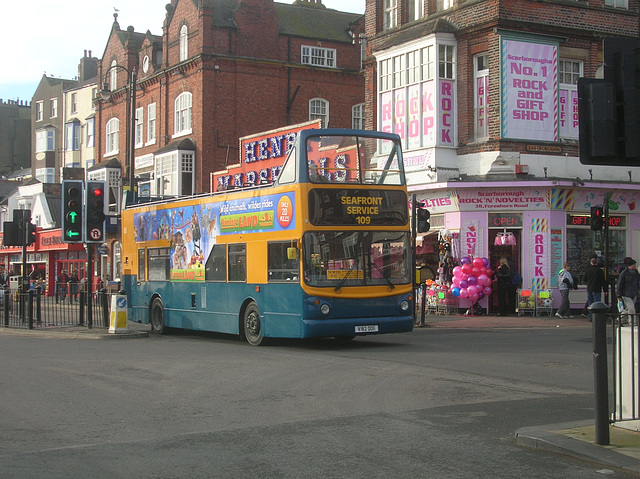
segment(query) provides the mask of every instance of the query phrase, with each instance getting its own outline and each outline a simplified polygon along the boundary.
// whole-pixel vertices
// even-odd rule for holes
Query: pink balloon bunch
[[[452,284],[450,290],[455,297],[468,298],[472,303],[476,303],[480,299],[491,294],[492,290],[491,286],[492,282],[493,271],[489,267],[489,260],[486,258],[472,258],[466,257],[461,259],[461,265],[453,268],[453,275]]]

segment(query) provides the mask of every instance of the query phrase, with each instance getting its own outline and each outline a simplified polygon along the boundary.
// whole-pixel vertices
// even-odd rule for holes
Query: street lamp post
[[[136,98],[137,76],[135,67],[130,71],[123,66],[115,64],[108,68],[104,74],[104,78],[107,78],[108,73],[113,69],[122,69],[127,73],[129,93],[128,104],[129,122],[126,123],[128,143],[126,153],[126,161],[128,173],[127,176],[128,187],[132,196],[134,193],[134,170],[136,115]],[[111,98],[112,92],[109,88],[108,84],[104,81],[103,87],[100,93],[102,100],[107,101]]]

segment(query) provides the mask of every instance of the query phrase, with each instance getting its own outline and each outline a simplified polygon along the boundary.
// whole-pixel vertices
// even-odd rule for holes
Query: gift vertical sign
[[[558,118],[558,48],[556,44],[537,43],[507,39],[503,38],[501,42],[501,73],[502,89],[501,122],[503,138],[549,141],[557,141],[559,137]]]

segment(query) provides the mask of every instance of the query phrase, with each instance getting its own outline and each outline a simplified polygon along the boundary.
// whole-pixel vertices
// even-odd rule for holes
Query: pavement
[[[577,422],[525,427],[517,430],[515,434],[516,442],[519,446],[573,457],[600,465],[604,468],[597,471],[606,474],[610,472],[609,468],[617,468],[640,473],[640,421],[622,421],[610,426],[610,445],[597,445],[595,439],[595,419]],[[495,328],[592,328],[589,320],[579,315],[573,318],[561,319],[554,316],[497,316],[487,315],[479,316],[430,314],[425,316],[425,326],[417,325],[415,329],[442,328],[488,329]],[[150,326],[128,321],[127,329],[111,334],[107,328],[95,328],[89,329],[83,326],[47,327],[37,328],[32,330],[0,327],[0,334],[26,335],[42,338],[69,338],[102,340],[146,338],[150,333]]]

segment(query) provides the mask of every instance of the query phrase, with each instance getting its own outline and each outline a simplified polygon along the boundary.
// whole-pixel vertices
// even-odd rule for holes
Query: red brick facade
[[[602,43],[605,36],[625,36],[637,38],[639,33],[638,0],[629,0],[627,9],[605,6],[604,0],[589,0],[574,2],[543,0],[498,0],[474,1],[454,0],[450,8],[439,11],[442,0],[424,0],[425,16],[410,22],[408,16],[409,0],[399,0],[396,17],[397,27],[383,29],[383,0],[366,0],[366,34],[368,39],[365,80],[366,111],[372,114],[367,117],[367,128],[378,128],[378,65],[373,55],[403,46],[422,37],[443,32],[453,33],[456,42],[457,124],[457,154],[461,155],[484,151],[523,151],[526,142],[501,139],[501,86],[500,43],[501,33],[507,32],[513,35],[538,35],[558,41],[560,58],[574,58],[583,62],[584,76],[594,77],[602,62]],[[489,137],[480,141],[474,141],[474,55],[487,52],[489,60]],[[577,156],[577,141],[561,141],[562,154]]]
[[[238,160],[238,139],[242,136],[309,120],[309,100],[319,97],[329,103],[329,127],[352,127],[352,106],[364,103],[363,82],[359,44],[352,42],[351,32],[356,36],[364,31],[363,16],[326,9],[322,4],[298,0],[293,5],[275,3],[271,0],[173,0],[167,9],[162,36],[125,31],[115,22],[103,56],[99,76],[103,79],[113,60],[131,72],[135,68],[138,78],[136,108],[143,108],[143,135],[146,144],[148,104],[156,103],[156,142],[135,149],[135,158],[155,154],[188,137],[195,145],[195,193],[209,192],[209,174]],[[120,121],[118,159],[125,168],[127,119],[127,72],[118,68],[118,87],[111,102],[102,102],[97,113],[98,154],[102,161],[115,157],[105,155],[105,127],[110,118],[117,117]],[[337,66],[333,67],[312,66],[301,63],[301,45],[335,49]],[[192,94],[191,133],[175,135],[175,100],[184,91]],[[187,59],[180,61],[180,34],[184,25],[188,31]],[[144,71],[145,55],[150,58],[148,70]]]

